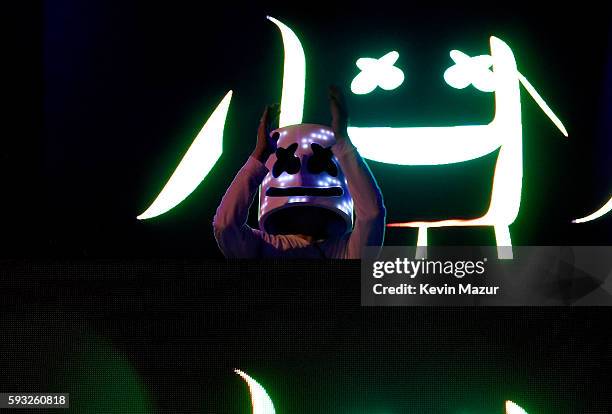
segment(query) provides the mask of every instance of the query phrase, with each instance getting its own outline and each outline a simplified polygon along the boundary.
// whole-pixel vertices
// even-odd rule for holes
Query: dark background
[[[0,320],[4,340],[0,342],[0,368],[7,383],[2,390],[70,392],[73,412],[156,412],[144,406],[171,413],[250,413],[248,388],[233,372],[234,367],[246,371],[264,386],[274,401],[277,413],[422,414],[502,414],[505,399],[516,402],[531,414],[609,413],[611,408],[612,330],[610,308],[529,307],[521,308],[474,308],[360,307],[359,263],[351,261],[310,262],[188,261],[149,260],[137,262],[71,261],[4,263],[13,278],[0,280],[3,297]]]
[[[348,89],[356,58],[398,49],[406,80],[396,92],[349,99],[354,123],[394,122],[417,126],[489,121],[492,109],[489,97],[445,87],[441,78],[451,47],[472,54],[488,53],[487,36],[495,34],[511,44],[522,70],[568,127],[570,139],[566,141],[529,98],[523,97],[525,179],[522,210],[512,230],[516,244],[610,244],[610,217],[582,226],[567,223],[597,209],[609,198],[611,128],[610,13],[599,6],[567,5],[544,9],[528,3],[496,3],[497,9],[472,3],[440,4],[291,5],[170,3],[48,1],[40,10],[34,6],[14,19],[16,58],[6,65],[17,74],[33,77],[31,82],[16,81],[12,107],[29,111],[8,121],[18,127],[9,133],[2,159],[5,188],[0,287],[0,360],[4,391],[71,391],[74,412],[137,412],[147,398],[159,412],[249,413],[247,387],[231,371],[243,368],[267,388],[279,413],[311,412],[389,414],[410,412],[468,414],[503,413],[503,402],[510,398],[532,413],[609,413],[612,366],[611,311],[606,308],[361,308],[358,262],[303,263],[161,260],[166,257],[219,258],[210,229],[211,217],[226,186],[250,152],[262,105],[279,99],[281,82],[282,43],[277,29],[264,18],[267,13],[279,18],[298,32],[306,50],[308,69],[305,121],[328,122],[324,87],[333,81]],[[422,168],[398,168],[369,163],[381,183],[392,219],[478,214],[486,206],[494,156],[439,171]],[[157,219],[140,223],[134,218],[152,202],[213,107],[230,88],[235,92],[226,127],[224,155],[211,174],[183,205]],[[489,229],[432,231],[432,243],[491,243]],[[413,244],[417,236],[409,231],[388,232],[389,244]]]

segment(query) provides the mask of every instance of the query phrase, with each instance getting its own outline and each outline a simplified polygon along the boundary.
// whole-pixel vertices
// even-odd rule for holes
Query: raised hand
[[[277,122],[280,112],[280,106],[277,104],[266,106],[261,118],[258,129],[256,145],[254,150],[252,156],[263,163],[265,163],[270,155],[276,151],[276,143],[278,139],[278,133],[274,134],[274,136],[270,137],[270,133],[273,128],[272,125]]]

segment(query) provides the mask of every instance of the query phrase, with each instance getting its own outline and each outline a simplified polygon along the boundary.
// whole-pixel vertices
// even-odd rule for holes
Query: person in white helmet
[[[305,124],[290,126],[270,132],[271,123],[278,115],[278,105],[267,106],[260,121],[255,149],[243,167],[239,171],[223,197],[213,220],[214,235],[223,254],[229,258],[336,258],[359,259],[365,246],[381,247],[383,243],[386,214],[382,194],[370,170],[351,142],[347,132],[348,114],[343,95],[336,86],[329,88],[329,97],[332,120],[331,128],[323,125]],[[247,225],[248,212],[260,185],[259,212],[259,230]]]

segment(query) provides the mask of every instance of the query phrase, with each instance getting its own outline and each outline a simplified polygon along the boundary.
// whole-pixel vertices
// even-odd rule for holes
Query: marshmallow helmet
[[[271,132],[271,136],[278,134],[276,153],[271,155],[265,164],[269,171],[265,177],[260,188],[259,211],[259,225],[261,230],[273,234],[306,234],[324,238],[342,235],[353,229],[353,201],[349,192],[346,179],[331,148],[336,142],[333,132],[329,127],[315,124],[300,124],[277,129]]]

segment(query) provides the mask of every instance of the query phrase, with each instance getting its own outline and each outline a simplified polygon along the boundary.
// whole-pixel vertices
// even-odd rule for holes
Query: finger
[[[267,136],[266,135],[267,130],[269,121],[269,107],[266,106],[263,113],[261,118],[260,121],[258,129],[258,136],[263,137]]]
[[[275,132],[270,136],[269,134],[268,137],[269,137],[267,141],[270,152],[275,152],[277,149],[278,145],[278,141],[280,137],[280,133],[279,132]]]
[[[341,112],[346,112],[347,108],[343,93],[341,91],[337,86],[333,85],[329,87],[329,94],[330,104],[334,105],[335,104]]]
[[[270,108],[269,106],[265,106],[263,113],[260,120],[260,124],[264,124],[268,121],[270,113]]]
[[[348,112],[346,103],[344,97],[344,95],[340,89],[335,85],[330,85],[329,89],[329,93],[330,105],[338,110],[342,116],[348,116]]]

